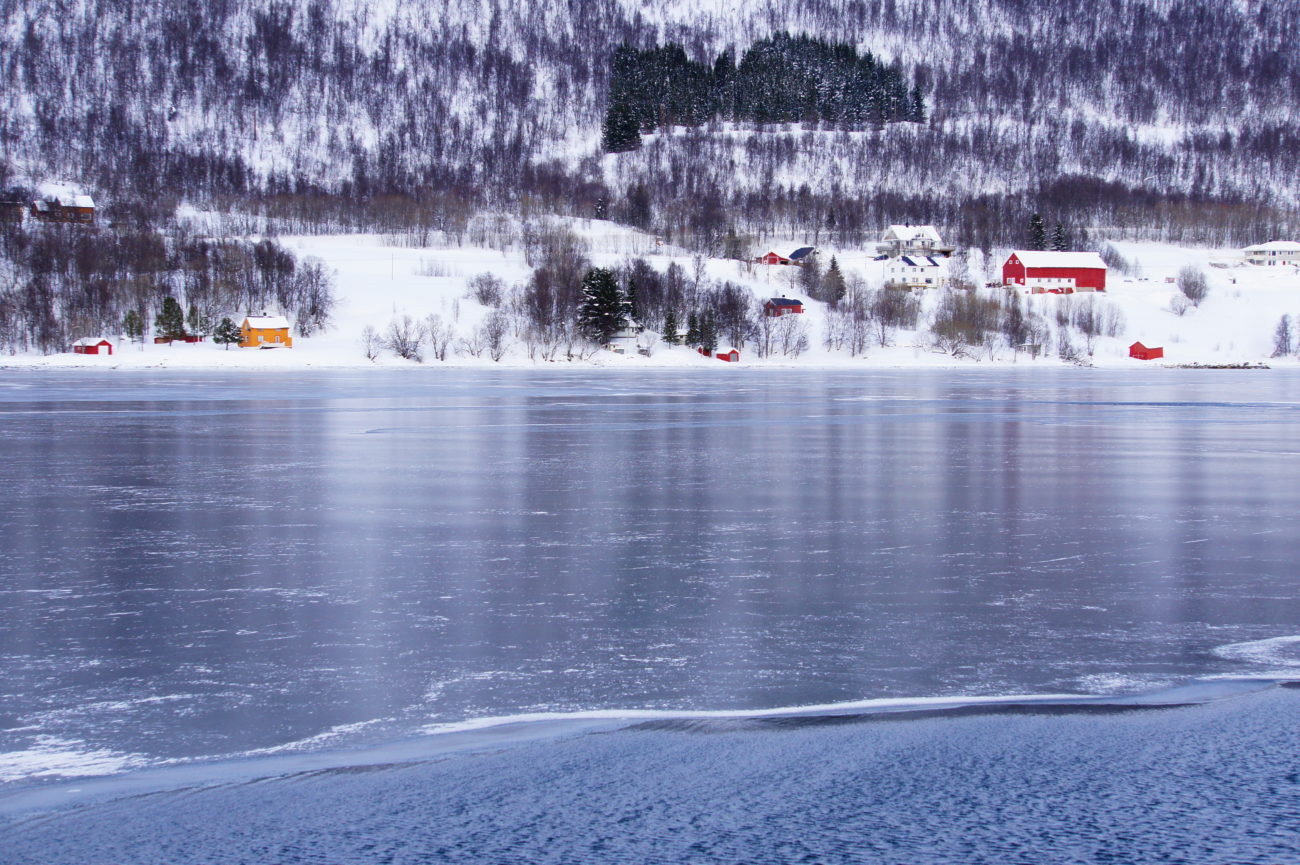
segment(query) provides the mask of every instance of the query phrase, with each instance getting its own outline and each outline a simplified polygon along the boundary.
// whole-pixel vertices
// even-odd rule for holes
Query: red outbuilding
[[[1107,266],[1098,253],[1082,252],[1035,251],[1014,251],[1003,265],[1003,285],[1023,288],[1032,294],[1072,294],[1078,292],[1105,292]]]
[[[113,344],[108,340],[104,338],[84,338],[76,341],[73,345],[73,352],[80,354],[101,355],[113,355]]]
[[[770,298],[764,305],[764,312],[767,317],[779,317],[785,314],[802,314],[804,310],[801,300],[781,297],[779,298]]]
[[[788,258],[780,255],[772,250],[755,260],[759,263],[770,265],[789,265],[792,261]]]
[[[1129,357],[1142,360],[1148,360],[1159,359],[1164,357],[1163,347],[1147,347],[1139,341],[1132,344],[1129,349]]]
[[[733,348],[726,351],[717,353],[716,357],[720,360],[730,362],[739,362],[740,358],[740,354],[739,351]]]

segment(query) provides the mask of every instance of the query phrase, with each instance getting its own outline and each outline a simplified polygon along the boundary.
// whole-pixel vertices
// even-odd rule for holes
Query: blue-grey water
[[[486,716],[617,708],[755,709],[893,697],[1146,691],[1209,675],[1238,676],[1300,670],[1296,551],[1300,535],[1300,374],[1280,371],[1005,371],[921,372],[322,372],[285,375],[0,372],[0,779],[14,783],[290,746],[314,749],[394,739],[437,723]]]

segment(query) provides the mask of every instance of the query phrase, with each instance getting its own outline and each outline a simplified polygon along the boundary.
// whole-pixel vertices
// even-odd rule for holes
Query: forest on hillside
[[[944,224],[958,242],[984,248],[1018,242],[1028,211],[1115,237],[1148,237],[1187,243],[1241,244],[1293,230],[1300,184],[1296,114],[1300,99],[1300,23],[1287,3],[1231,0],[759,0],[688,10],[668,0],[545,0],[518,7],[494,1],[218,0],[193,5],[147,0],[0,0],[0,188],[24,196],[41,180],[66,179],[94,194],[113,224],[155,225],[183,201],[202,208],[270,217],[283,231],[462,231],[474,214],[487,211],[609,217],[707,252],[720,253],[729,235],[760,245],[767,236],[798,234],[846,245],[863,243],[888,222],[923,221]],[[673,44],[686,64],[712,69],[722,57],[738,58],[781,35],[844,46],[898,78],[924,107],[923,122],[847,124],[831,110],[714,113],[692,125],[653,124],[637,150],[605,156],[601,142],[619,45],[642,52]]]

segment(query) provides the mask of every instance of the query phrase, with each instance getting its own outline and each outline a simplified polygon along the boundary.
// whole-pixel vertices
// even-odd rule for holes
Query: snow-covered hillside
[[[1300,23],[1283,4],[1229,0],[903,0],[878,4],[847,0],[743,0],[739,3],[611,0],[504,4],[496,0],[273,0],[242,0],[188,5],[149,0],[11,0],[0,5],[0,192],[58,177],[81,184],[118,217],[141,205],[166,209],[178,201],[251,210],[295,220],[303,231],[384,230],[383,225],[454,224],[476,209],[541,209],[580,217],[605,216],[709,249],[728,228],[766,240],[791,224],[854,244],[875,225],[903,219],[943,222],[974,247],[1015,243],[1028,211],[1040,210],[1080,229],[1098,225],[1134,236],[1180,242],[1245,244],[1279,223],[1293,223],[1300,180],[1295,124],[1300,68],[1295,52]],[[680,44],[692,59],[705,62],[781,31],[806,32],[872,53],[917,83],[928,107],[926,122],[857,130],[813,121],[767,128],[720,123],[653,136],[642,150],[603,159],[599,143],[613,51],[621,44]]]
[[[920,290],[921,312],[917,329],[890,329],[884,347],[874,333],[862,353],[827,347],[826,333],[835,313],[800,291],[799,268],[695,257],[684,249],[656,244],[656,238],[600,220],[564,222],[589,244],[592,265],[617,268],[640,256],[661,273],[673,265],[703,284],[730,282],[752,291],[754,306],[771,297],[800,297],[807,312],[797,319],[808,335],[805,351],[759,357],[752,341],[740,347],[740,364],[724,363],[686,347],[668,345],[652,331],[639,342],[650,347],[650,355],[638,354],[636,341],[628,340],[623,354],[583,346],[573,358],[548,362],[530,356],[515,324],[500,362],[470,348],[475,332],[493,310],[472,298],[470,278],[485,273],[497,276],[508,290],[525,285],[533,272],[519,246],[502,249],[445,242],[413,247],[406,239],[368,235],[281,237],[282,244],[302,257],[317,257],[336,278],[338,301],[331,326],[322,334],[295,340],[294,348],[269,351],[220,347],[209,343],[161,345],[130,343],[111,333],[117,349],[113,356],[19,354],[0,361],[4,366],[77,367],[257,368],[352,367],[535,366],[596,365],[627,369],[679,366],[726,371],[746,367],[913,367],[1013,363],[1027,367],[1065,365],[1056,345],[1062,331],[1077,344],[1078,363],[1135,368],[1171,364],[1297,363],[1294,358],[1273,358],[1275,326],[1284,314],[1300,318],[1300,271],[1232,264],[1236,250],[1181,248],[1163,244],[1116,244],[1117,251],[1130,263],[1131,275],[1111,273],[1106,295],[1023,296],[1024,311],[1044,322],[1049,330],[1042,355],[1035,359],[1003,342],[964,348],[956,355],[937,349],[928,328],[945,294],[961,289]],[[382,335],[391,322],[408,315],[417,323],[435,315],[453,331],[447,359],[441,362],[425,351],[422,364],[398,358],[388,349],[367,360],[361,341],[367,326]],[[825,247],[817,251],[823,266],[834,256],[854,290],[874,290],[884,281],[884,263],[873,260],[874,251]],[[1086,340],[1078,331],[1056,325],[1062,311],[1094,303],[1100,317],[1114,322],[1115,335]],[[1188,265],[1203,270],[1211,287],[1207,300],[1181,312],[1176,274]],[[964,265],[976,280],[995,279],[1006,253],[997,250],[987,261],[976,251]],[[1164,361],[1144,362],[1128,358],[1128,346],[1135,341],[1165,348]],[[1001,301],[1008,296],[1004,288],[981,288],[980,295]]]

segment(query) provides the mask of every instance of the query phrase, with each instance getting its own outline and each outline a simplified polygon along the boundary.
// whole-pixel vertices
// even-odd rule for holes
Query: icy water
[[[0,372],[0,780],[18,785],[179,760],[392,741],[439,723],[492,716],[605,709],[744,710],[877,699],[972,695],[1143,692],[1206,676],[1300,675],[1300,611],[1296,559],[1300,530],[1300,375],[1279,371],[961,371],[625,373],[421,371],[273,375]]]

